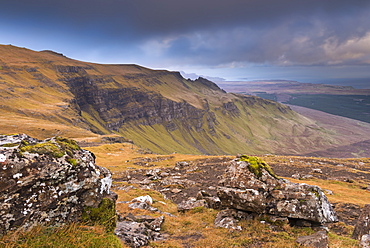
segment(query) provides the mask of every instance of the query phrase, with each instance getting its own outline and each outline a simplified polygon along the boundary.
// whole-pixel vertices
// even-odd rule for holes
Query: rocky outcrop
[[[328,236],[326,231],[320,231],[311,235],[298,237],[296,241],[301,245],[305,247],[318,248],[328,248],[328,242],[329,244]]]
[[[71,77],[70,73],[66,74],[72,69],[68,68],[62,71],[65,79],[69,84],[72,92],[75,96],[75,100],[77,104],[77,108],[90,114],[97,115],[96,121],[101,125],[108,130],[118,131],[124,123],[133,123],[141,125],[147,125],[164,124],[169,131],[173,131],[179,128],[171,121],[176,120],[182,120],[182,124],[199,131],[205,123],[212,129],[216,122],[215,115],[207,109],[203,109],[197,108],[184,101],[177,102],[164,97],[156,93],[132,87],[123,87],[112,78],[108,76],[104,77],[96,77],[82,74],[79,76]],[[104,87],[105,84],[110,84],[116,86],[111,88]],[[75,72],[80,72],[76,68]]]
[[[114,232],[118,237],[128,245],[135,248],[140,247],[146,245],[151,241],[164,240],[168,235],[160,233],[162,225],[165,219],[164,215],[155,218],[151,216],[145,215],[135,215],[130,212],[124,217],[118,219],[117,226]],[[152,212],[156,212],[161,213],[158,209],[151,206],[153,199],[148,195],[135,198],[127,203],[131,203],[128,207],[131,209],[139,209],[148,210]],[[167,213],[163,213],[170,216],[173,216]]]
[[[112,181],[111,174],[107,169],[97,166],[93,154],[80,148],[75,141],[57,137],[39,141],[26,135],[16,135],[8,136],[0,135],[0,234],[18,228],[28,228],[38,224],[59,224],[82,221],[86,222],[104,224],[108,231],[113,231],[115,224],[115,205],[116,195],[110,191]]]
[[[325,195],[319,187],[310,185],[293,183],[286,180],[277,178],[267,164],[254,157],[243,156],[239,159],[233,160],[228,167],[225,174],[220,182],[221,186],[218,189],[217,194],[221,201],[222,207],[234,209],[261,214],[266,214],[289,218],[293,221],[297,219],[307,221],[316,224],[335,222],[338,221],[337,217],[331,205]]]
[[[352,238],[359,240],[361,240],[364,235],[370,235],[370,204],[368,204],[364,206],[355,226],[354,232],[353,233]]]

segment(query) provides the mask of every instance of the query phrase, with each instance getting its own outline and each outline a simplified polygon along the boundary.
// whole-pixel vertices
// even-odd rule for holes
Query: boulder
[[[296,242],[306,247],[319,248],[327,248],[328,246],[328,236],[326,231],[320,231],[318,232],[317,232],[312,235],[306,236],[302,236],[297,238]]]
[[[360,242],[359,246],[362,248],[370,248],[370,234],[366,234],[362,236]]]
[[[229,229],[230,230],[242,230],[241,226],[237,225],[238,221],[242,219],[252,219],[253,217],[252,215],[248,215],[248,213],[240,211],[238,211],[234,209],[227,209],[219,212],[216,217],[214,222],[215,226]]]
[[[163,235],[159,232],[164,221],[164,216],[159,216],[161,217],[154,218],[150,216],[135,216],[129,213],[129,216],[126,216],[124,221],[119,221],[116,228],[114,232],[117,236],[131,247],[140,247],[146,245],[153,240],[161,240],[165,239],[166,235]]]
[[[362,211],[357,221],[352,237],[354,239],[361,240],[363,235],[370,235],[370,204],[366,204],[362,210]]]
[[[338,221],[336,214],[324,193],[319,187],[303,184],[293,183],[287,180],[278,178],[267,164],[255,157],[242,156],[240,159],[236,159],[230,162],[225,174],[221,180],[217,192],[218,197],[221,201],[222,208],[228,208],[261,214],[267,214],[294,219],[306,220],[315,223],[329,223]]]
[[[193,197],[190,197],[186,200],[185,200],[179,204],[178,205],[178,211],[182,212],[186,211],[199,207],[208,207],[207,203],[206,201],[202,199],[203,200],[197,200],[197,199]]]
[[[116,219],[115,207],[116,195],[110,191],[112,181],[111,174],[107,169],[95,165],[95,156],[90,152],[82,149],[72,140],[56,137],[40,141],[23,134],[21,135],[0,136],[0,234],[19,228],[28,228],[38,224],[62,224],[68,222],[77,222],[82,220],[88,222],[106,224],[107,230],[113,231]]]

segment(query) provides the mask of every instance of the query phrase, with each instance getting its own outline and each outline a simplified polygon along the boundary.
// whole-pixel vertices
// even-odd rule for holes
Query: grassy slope
[[[185,101],[200,110],[206,110],[209,106],[209,112],[215,113],[216,123],[213,131],[209,129],[206,115],[203,119],[202,131],[196,130],[188,124],[184,125],[183,120],[173,120],[179,129],[170,132],[163,124],[145,126],[132,122],[125,123],[117,134],[132,140],[137,144],[158,153],[170,153],[174,152],[198,154],[225,154],[248,153],[260,154],[267,153],[293,154],[306,153],[337,145],[339,141],[335,133],[316,125],[313,121],[295,113],[284,106],[254,97],[245,97],[225,93],[200,81],[185,80],[178,73],[153,70],[134,65],[104,65],[80,62],[49,52],[37,52],[10,46],[0,46],[0,89],[3,93],[0,98],[0,127],[1,133],[27,133],[41,139],[56,134],[74,138],[98,136],[90,131],[90,126],[105,134],[112,133],[106,127],[99,113],[90,106],[81,112],[73,101],[74,97],[57,66],[83,67],[87,77],[105,79],[97,84],[100,90],[133,87],[143,92],[155,93],[177,102]],[[241,112],[237,115],[233,115],[223,109],[223,104],[233,102]],[[71,71],[68,77],[80,77],[81,73]]]

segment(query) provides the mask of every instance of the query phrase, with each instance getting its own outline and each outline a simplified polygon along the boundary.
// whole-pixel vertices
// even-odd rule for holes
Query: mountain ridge
[[[0,125],[1,132],[23,132],[40,138],[57,134],[75,138],[93,137],[115,134],[134,141],[138,145],[157,153],[228,154],[244,153],[255,154],[273,153],[286,154],[300,154],[313,152],[343,144],[343,139],[339,139],[336,133],[293,111],[287,106],[257,97],[227,93],[214,83],[203,78],[195,80],[186,80],[179,73],[162,70],[154,70],[136,65],[110,65],[90,63],[73,60],[54,52],[38,52],[12,46],[0,46],[0,89],[4,92],[1,96],[0,117],[3,121]]]

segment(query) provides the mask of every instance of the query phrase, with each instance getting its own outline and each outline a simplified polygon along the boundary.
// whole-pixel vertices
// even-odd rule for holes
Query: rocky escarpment
[[[174,101],[164,97],[158,93],[137,88],[132,86],[128,87],[124,87],[116,81],[111,76],[94,76],[87,74],[85,68],[65,66],[58,66],[57,69],[69,86],[75,97],[76,108],[93,116],[96,122],[107,130],[112,131],[118,131],[123,125],[128,123],[138,125],[150,125],[161,124],[165,126],[168,130],[173,131],[179,128],[178,124],[171,121],[178,120],[183,125],[190,129],[194,129],[200,131],[205,122],[211,130],[216,122],[215,114],[209,111],[208,105],[205,103],[204,108],[197,108],[185,101]],[[156,78],[158,73],[150,77],[144,74],[140,75],[139,79],[144,80],[147,85],[163,84]],[[214,83],[204,79],[199,79],[199,82],[207,86],[212,85],[212,89],[222,92]],[[94,132],[102,132],[93,123],[90,123]],[[138,74],[132,78],[129,76],[122,76],[131,80],[138,80]],[[208,81],[207,85],[204,81]]]
[[[25,135],[16,135],[8,136],[0,135],[0,234],[19,228],[29,228],[38,224],[54,225],[80,221],[105,224],[108,231],[113,231],[115,224],[115,205],[116,195],[110,191],[112,181],[110,172],[106,169],[96,165],[94,156],[91,152],[81,149],[74,141],[57,137],[40,141]]]

